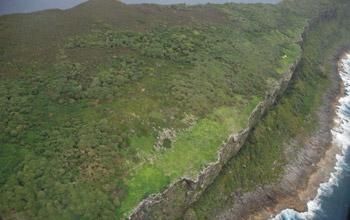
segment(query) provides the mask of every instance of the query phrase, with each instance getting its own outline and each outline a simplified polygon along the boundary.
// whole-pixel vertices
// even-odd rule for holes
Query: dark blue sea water
[[[337,162],[335,167],[335,171],[331,174],[329,181],[320,185],[317,196],[313,200],[308,202],[308,208],[307,212],[301,213],[295,211],[291,209],[286,209],[274,218],[274,220],[350,220],[350,53],[342,61],[342,70],[339,72],[344,83],[346,94],[339,101],[339,106],[337,112],[338,117],[336,120],[336,125],[332,132],[333,134],[333,143],[342,150],[342,154],[337,156]]]
[[[25,13],[37,11],[41,10],[57,8],[62,9],[67,9],[75,6],[88,0],[0,0],[0,15],[6,14],[17,13]],[[276,3],[281,0],[120,0],[127,4],[149,3],[164,4],[177,4],[181,3],[192,4],[204,4],[209,2],[212,3],[240,2],[243,3]]]
[[[337,186],[333,187],[333,192],[328,196],[323,196],[321,199],[320,208],[321,212],[317,212],[317,213],[314,219],[327,220],[341,220],[350,219],[350,172],[349,168],[350,160],[350,152],[348,151],[344,158],[344,164],[342,165],[344,168],[347,167],[347,170],[345,170],[343,172],[339,178],[338,176],[338,182]]]

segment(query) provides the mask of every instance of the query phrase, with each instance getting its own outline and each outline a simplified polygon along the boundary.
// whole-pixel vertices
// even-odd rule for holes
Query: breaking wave
[[[349,182],[350,176],[350,103],[350,54],[348,54],[341,60],[341,67],[339,73],[344,84],[345,93],[344,97],[340,98],[337,113],[337,117],[335,120],[335,126],[332,131],[333,143],[340,148],[342,153],[336,156],[336,165],[334,170],[331,174],[328,182],[320,184],[315,198],[307,203],[307,211],[301,213],[291,209],[285,209],[271,220],[299,220],[330,219],[339,220],[347,218],[345,213],[349,211],[349,207],[346,207],[346,204],[339,204],[343,201],[336,199],[340,195],[349,201],[346,202],[349,203],[350,197],[350,192],[343,192],[345,189],[350,188]],[[327,200],[329,200],[333,203],[338,201],[338,204],[333,204],[342,209],[343,214],[339,215],[339,211],[335,210],[332,206],[327,207]],[[345,197],[343,193],[346,193]]]

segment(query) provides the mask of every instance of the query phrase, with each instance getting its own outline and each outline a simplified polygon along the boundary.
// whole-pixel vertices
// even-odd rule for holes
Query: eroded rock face
[[[182,217],[185,212],[185,219],[196,219],[196,216],[192,209],[187,210],[189,206],[195,202],[205,190],[214,180],[227,162],[231,158],[238,152],[245,142],[250,132],[266,112],[286,90],[300,61],[300,56],[279,81],[277,86],[268,91],[264,101],[260,102],[251,114],[249,118],[247,127],[239,133],[232,134],[227,141],[222,147],[218,153],[218,160],[215,162],[210,164],[198,175],[196,180],[185,178],[180,179],[169,186],[166,190],[161,193],[153,195],[142,201],[129,217],[130,220],[145,219],[155,219],[159,220],[164,219],[177,219]],[[308,26],[306,26],[300,40],[302,42],[306,35],[305,35],[311,28],[311,26],[325,19],[335,16],[335,10],[330,10],[311,20]],[[271,193],[263,196],[262,200],[270,201],[276,196],[274,191],[270,191]],[[238,204],[247,204],[245,201],[249,202],[253,196],[248,196],[246,197],[241,197],[243,203]],[[171,135],[170,131],[164,132],[164,137]],[[256,196],[260,195],[259,192],[253,192]],[[266,189],[261,188],[264,192]],[[232,212],[228,215],[232,216]],[[163,142],[166,139],[162,138]]]
[[[306,211],[308,201],[316,196],[319,184],[328,180],[336,162],[335,155],[340,153],[340,149],[336,145],[332,145],[332,136],[331,131],[335,114],[335,108],[339,95],[343,92],[341,88],[341,79],[337,73],[337,60],[344,52],[350,50],[350,45],[341,45],[336,54],[333,61],[333,70],[330,76],[332,82],[330,86],[323,96],[323,104],[317,112],[319,123],[318,127],[314,133],[307,138],[295,138],[284,147],[288,156],[293,155],[293,160],[286,166],[284,174],[279,182],[266,186],[260,187],[254,191],[242,194],[235,195],[233,206],[229,209],[217,214],[216,219],[227,219],[231,220],[236,219],[268,219],[271,215],[275,215],[279,213],[287,207],[302,212]],[[293,149],[292,145],[304,146],[300,151],[290,154],[290,148]]]

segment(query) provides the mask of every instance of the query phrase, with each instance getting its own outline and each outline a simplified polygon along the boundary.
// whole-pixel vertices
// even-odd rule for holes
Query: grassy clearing
[[[140,168],[135,170],[126,181],[126,186],[129,193],[126,199],[122,202],[121,207],[118,211],[119,217],[122,213],[126,213],[138,204],[139,201],[150,194],[159,192],[171,182],[184,176],[191,177],[195,177],[201,169],[210,162],[217,160],[217,153],[223,142],[230,134],[236,132],[245,127],[247,121],[239,120],[236,118],[247,119],[252,111],[258,103],[258,99],[254,99],[245,107],[241,114],[230,108],[225,107],[217,110],[207,118],[201,120],[192,127],[180,133],[173,142],[170,150],[160,155],[149,163],[145,164]],[[238,120],[241,123],[236,124]]]
[[[301,48],[297,45],[292,45],[288,48],[285,48],[285,50],[283,50],[283,56],[280,58],[282,59],[280,67],[277,68],[276,71],[281,74],[282,74],[289,70],[287,69],[289,68],[291,63],[295,62],[296,58],[300,56],[301,52]]]

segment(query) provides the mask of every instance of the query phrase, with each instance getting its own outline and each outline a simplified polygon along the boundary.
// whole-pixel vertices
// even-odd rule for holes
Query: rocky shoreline
[[[260,187],[255,191],[235,196],[235,204],[232,208],[217,216],[217,219],[268,219],[287,208],[295,209],[300,212],[304,212],[307,208],[307,202],[316,196],[319,185],[329,179],[330,174],[333,170],[336,162],[335,156],[340,150],[332,144],[332,139],[331,130],[334,125],[334,119],[336,116],[336,109],[339,99],[344,93],[340,77],[338,73],[339,61],[343,54],[350,49],[350,46],[342,46],[337,52],[333,59],[333,69],[330,75],[331,80],[331,84],[323,96],[323,104],[318,110],[319,128],[307,139],[296,138],[286,146],[286,151],[288,151],[288,145],[299,145],[303,146],[301,150],[295,154],[295,159],[286,166],[285,173],[280,182],[267,186]],[[285,152],[290,154],[291,152]]]

